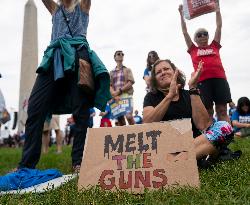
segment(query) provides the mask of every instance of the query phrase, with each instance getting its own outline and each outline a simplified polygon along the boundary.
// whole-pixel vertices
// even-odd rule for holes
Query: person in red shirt
[[[227,103],[231,102],[231,95],[229,86],[221,60],[220,56],[219,51],[221,47],[220,43],[221,37],[222,19],[219,7],[217,3],[216,18],[216,29],[214,38],[211,44],[208,44],[209,34],[207,30],[203,28],[199,28],[194,35],[194,41],[197,45],[194,44],[187,30],[187,29],[183,14],[183,7],[181,4],[179,7],[179,14],[180,12],[182,30],[187,47],[192,60],[193,66],[196,69],[198,67],[198,63],[202,60],[204,62],[203,69],[198,82],[198,87],[202,95],[203,102],[212,120],[214,114],[213,105],[215,102],[215,108],[218,120],[222,121],[226,121],[230,122],[229,117],[227,114]]]

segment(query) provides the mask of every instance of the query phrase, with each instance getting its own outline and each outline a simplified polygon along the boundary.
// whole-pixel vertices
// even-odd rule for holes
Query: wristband
[[[189,95],[199,95],[200,97],[200,90],[197,88],[192,88],[188,91],[189,93]]]

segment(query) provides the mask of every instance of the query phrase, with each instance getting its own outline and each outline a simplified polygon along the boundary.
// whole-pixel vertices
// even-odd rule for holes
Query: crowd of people
[[[245,136],[250,134],[250,100],[246,97],[240,98],[237,104],[237,108],[232,112],[230,120],[227,110],[228,102],[233,107],[229,86],[219,53],[221,36],[222,20],[219,5],[216,11],[216,29],[213,41],[209,44],[209,32],[204,28],[200,28],[196,31],[192,40],[188,32],[183,13],[182,4],[179,8],[182,32],[193,64],[194,70],[188,83],[188,90],[184,89],[186,82],[186,75],[169,59],[164,60],[160,59],[158,53],[152,50],[148,54],[146,61],[146,68],[143,74],[147,94],[144,99],[142,117],[133,109],[134,90],[133,86],[135,82],[132,69],[125,66],[123,62],[125,53],[121,50],[115,51],[114,58],[116,65],[109,73],[95,52],[90,49],[86,38],[91,0],[59,0],[59,4],[51,0],[43,0],[44,4],[52,16],[52,33],[51,42],[46,51],[41,64],[37,70],[38,75],[29,99],[28,114],[24,133],[25,139],[22,155],[18,168],[35,168],[39,161],[43,143],[43,152],[48,153],[49,136],[50,130],[54,129],[56,133],[57,150],[59,154],[62,150],[62,140],[60,128],[50,125],[54,118],[54,114],[63,114],[67,113],[73,115],[67,120],[66,139],[66,144],[72,144],[72,165],[73,171],[78,172],[80,168],[85,141],[87,128],[93,126],[93,119],[95,115],[94,107],[100,109],[100,127],[122,126],[187,118],[191,118],[194,141],[197,160],[207,159],[209,155],[215,158],[232,142],[234,136],[233,125],[237,136]],[[112,104],[121,102],[125,100],[129,103],[129,110],[114,118],[116,122],[112,123]],[[90,91],[88,78],[94,80],[94,90]],[[90,69],[92,74],[87,76],[81,71]],[[214,106],[217,119],[214,121]]]

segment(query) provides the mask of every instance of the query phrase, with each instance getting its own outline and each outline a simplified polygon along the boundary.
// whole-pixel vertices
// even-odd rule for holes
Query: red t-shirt
[[[197,70],[199,61],[201,60],[204,62],[203,67],[199,81],[199,82],[207,79],[214,78],[221,78],[226,79],[225,71],[224,70],[220,57],[219,50],[222,46],[217,42],[213,40],[211,44],[206,47],[198,47],[193,44],[188,50],[188,52],[191,56],[193,65],[195,70]]]

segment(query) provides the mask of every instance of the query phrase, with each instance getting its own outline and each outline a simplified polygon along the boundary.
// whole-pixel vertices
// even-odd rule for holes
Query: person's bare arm
[[[183,5],[179,5],[179,9],[178,9],[180,14],[181,22],[181,26],[184,38],[188,49],[193,45],[193,43],[189,34],[187,30],[187,28],[185,20],[183,14]]]
[[[190,96],[191,100],[192,112],[192,116],[194,123],[199,130],[204,130],[208,128],[212,123],[210,120],[209,115],[199,95],[192,95]]]
[[[89,14],[89,12],[91,5],[91,0],[81,0],[81,4],[79,5],[81,5],[81,9],[86,13]]]
[[[195,126],[200,130],[204,130],[208,128],[211,124],[212,123],[210,120],[209,115],[204,105],[201,100],[200,96],[198,95],[190,95],[191,101],[192,112],[192,116]],[[193,89],[197,87],[197,83],[200,76],[201,71],[203,66],[203,63],[204,62],[200,61],[196,72],[192,73],[191,78],[188,84],[189,85],[189,89]]]
[[[110,88],[110,92],[114,100],[115,99],[117,101],[121,100],[120,99],[119,95],[121,94],[120,90],[116,90],[116,92],[111,85]]]
[[[147,86],[150,87],[150,86],[151,82],[150,84],[151,80],[151,77],[147,75],[145,75],[144,78],[145,81]]]
[[[122,92],[125,92],[132,88],[133,83],[130,81],[128,81],[121,89]]]
[[[47,9],[51,14],[52,16],[56,10],[58,6],[53,0],[42,0],[43,3]]]
[[[155,107],[151,106],[144,107],[143,112],[143,122],[146,123],[158,122],[162,120],[164,116],[167,111],[170,104],[172,100],[172,99],[167,96],[161,101],[162,102]]]
[[[112,96],[112,97],[116,97],[118,94],[118,92],[114,90],[112,86],[110,84],[110,92]]]
[[[239,121],[235,120],[233,120],[232,123],[232,125],[238,128],[250,128],[250,123],[240,123]]]
[[[222,23],[222,18],[218,2],[217,4],[216,15],[216,29],[215,33],[214,40],[215,41],[219,43],[220,43],[221,39],[221,35]]]
[[[104,116],[108,114],[108,112],[106,111],[104,112],[100,112],[99,116]]]
[[[124,71],[127,77],[124,78],[128,80],[124,81],[127,83],[120,89],[120,91],[119,95],[122,94],[122,93],[127,91],[131,89],[135,81],[134,80],[133,73],[132,75],[132,70],[128,68],[127,67],[125,71],[124,69]]]

